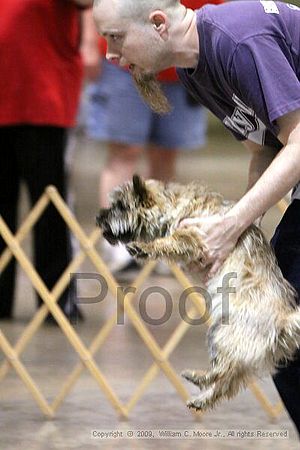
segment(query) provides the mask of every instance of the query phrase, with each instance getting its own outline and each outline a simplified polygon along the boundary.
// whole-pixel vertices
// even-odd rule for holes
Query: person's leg
[[[273,247],[280,267],[284,276],[294,287],[298,294],[297,302],[300,303],[300,227],[299,219],[300,215],[300,200],[295,200],[289,207],[277,228],[271,243]],[[296,352],[294,360],[287,365],[283,364],[278,369],[273,378],[274,383],[283,402],[300,435],[300,349]]]
[[[99,183],[99,203],[101,207],[107,207],[109,194],[116,186],[125,182],[131,179],[136,167],[139,157],[143,150],[142,147],[111,142],[107,146],[107,161],[101,172]],[[105,241],[102,244],[103,255],[112,273],[127,270],[136,267],[131,257],[123,245],[112,246]]]
[[[12,232],[15,233],[16,229],[17,211],[17,207],[19,191],[19,173],[15,155],[14,140],[18,132],[18,127],[0,127],[0,143],[1,153],[0,176],[0,182],[1,186],[0,193],[0,213],[6,223]],[[14,299],[15,277],[15,268],[16,266],[14,256],[6,268],[0,275],[0,319],[7,319],[12,317],[13,303]],[[5,241],[0,236],[0,256],[6,247]]]
[[[28,187],[32,206],[39,199],[48,185],[54,185],[65,200],[67,196],[67,182],[65,172],[65,154],[67,142],[67,130],[63,128],[47,126],[23,126],[23,137],[18,142],[18,154],[19,164],[22,168],[22,175]],[[67,226],[54,206],[50,204],[34,227],[34,245],[35,265],[38,272],[48,288],[52,289],[60,276],[71,260],[72,254],[70,234]],[[76,319],[77,308],[74,302],[74,296],[73,283],[66,288],[59,300],[59,304],[67,316]],[[24,142],[28,142],[24,151]],[[38,304],[42,302],[38,296]]]
[[[176,164],[179,151],[200,149],[206,141],[206,111],[199,105],[191,104],[187,97],[187,93],[179,82],[164,82],[163,87],[164,91],[169,101],[173,108],[170,114],[161,116],[153,113],[152,117],[151,132],[149,138],[151,144],[148,148],[149,172],[149,177],[168,182],[176,179]],[[169,275],[170,271],[167,265],[160,261],[155,268],[156,272],[162,275]]]
[[[101,172],[99,184],[99,202],[101,207],[105,207],[108,206],[108,194],[118,185],[130,180],[135,171],[138,160],[143,150],[141,146],[128,145],[126,144],[110,142],[107,147],[108,154],[106,163]]]
[[[175,179],[176,174],[176,162],[178,153],[177,149],[166,149],[162,147],[151,145],[148,150],[149,172],[149,178],[154,178],[166,182],[168,182]]]
[[[102,208],[108,205],[108,194],[118,185],[131,179],[147,139],[151,113],[149,109],[143,104],[134,86],[130,73],[104,60],[99,80],[88,88],[87,123],[87,132],[88,136],[101,142],[106,142],[107,156],[104,166],[101,171],[99,182],[99,204]],[[102,244],[103,255],[113,273],[132,267],[132,259],[126,250],[124,246],[110,246],[105,240]]]
[[[151,113],[148,107],[143,104],[135,88],[130,74],[125,70],[104,60],[103,62],[99,79],[88,87],[87,92],[88,100],[86,110],[86,132],[89,137],[102,143],[107,143],[107,156],[105,164],[101,171],[99,186],[99,202],[101,207],[106,206],[108,201],[107,197],[109,192],[119,184],[131,179],[136,167],[137,162],[142,152],[148,136]]]
[[[300,366],[300,350],[298,350],[295,355],[294,361],[283,367],[278,369],[277,373],[273,376],[273,380],[279,394],[284,404],[287,411],[294,423],[297,429],[299,436],[300,434]]]

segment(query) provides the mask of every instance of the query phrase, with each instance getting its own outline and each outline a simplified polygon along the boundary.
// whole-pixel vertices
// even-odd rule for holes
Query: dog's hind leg
[[[217,403],[224,399],[229,399],[236,395],[240,390],[241,388],[246,386],[249,380],[249,378],[244,371],[235,371],[237,372],[231,370],[230,372],[219,375],[218,379],[209,386],[202,390],[199,396],[189,401],[187,404],[188,407],[203,411],[208,409],[212,409]]]
[[[215,395],[215,386],[213,385],[205,389],[201,390],[200,394],[196,397],[192,399],[187,402],[187,407],[190,408],[203,411],[208,408],[207,404],[208,405],[212,403]]]
[[[217,355],[218,355],[217,347],[215,343],[213,338],[214,336],[213,331],[216,331],[220,324],[216,323],[211,325],[208,333],[208,346],[211,359],[210,362],[210,370],[204,371],[193,370],[187,369],[182,372],[182,377],[191,382],[197,386],[201,389],[207,387],[216,381],[218,377],[222,374],[224,370],[221,366],[221,362]]]
[[[187,380],[187,381],[191,382],[197,386],[201,389],[207,387],[216,381],[217,378],[220,372],[212,370],[210,371],[199,371],[187,369],[181,373],[181,376]]]

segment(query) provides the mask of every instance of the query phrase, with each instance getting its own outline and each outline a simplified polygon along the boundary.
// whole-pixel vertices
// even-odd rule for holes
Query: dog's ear
[[[145,182],[139,175],[135,174],[132,179],[133,183],[133,188],[136,195],[140,202],[146,206],[149,207],[153,205],[153,199],[151,193],[147,188]]]
[[[132,182],[133,180],[133,185],[134,191],[137,196],[142,202],[146,201],[148,194],[145,182],[143,180],[139,175],[135,174],[133,176]]]

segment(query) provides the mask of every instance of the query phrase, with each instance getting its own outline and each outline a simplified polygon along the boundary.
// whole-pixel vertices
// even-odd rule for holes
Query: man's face
[[[162,64],[165,60],[163,53],[162,44],[158,34],[154,32],[153,28],[150,22],[144,25],[138,22],[120,17],[117,12],[118,0],[102,0],[98,6],[94,8],[94,17],[98,32],[104,36],[107,41],[107,51],[106,58],[122,66],[128,66],[133,77],[137,88],[143,98],[155,112],[161,113],[165,113],[170,110],[170,106],[160,87],[156,79],[155,74],[167,67]]]

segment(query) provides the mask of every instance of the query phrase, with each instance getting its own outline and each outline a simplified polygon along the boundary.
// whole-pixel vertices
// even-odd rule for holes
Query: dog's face
[[[103,231],[103,236],[110,244],[114,245],[120,242],[125,244],[130,242],[139,240],[146,242],[166,234],[168,227],[164,220],[165,216],[164,212],[167,205],[160,200],[160,195],[163,191],[164,184],[155,180],[143,181],[139,176],[134,175],[132,181],[116,188],[111,194],[110,198],[111,204],[109,208],[104,208],[100,209],[97,219],[97,224]]]

